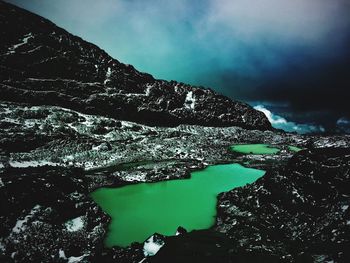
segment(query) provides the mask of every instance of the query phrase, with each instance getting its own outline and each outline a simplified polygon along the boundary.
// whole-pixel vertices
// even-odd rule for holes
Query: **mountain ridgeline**
[[[193,124],[207,126],[238,126],[248,129],[271,130],[271,125],[263,113],[255,110],[245,103],[234,101],[209,89],[196,87],[174,81],[156,80],[149,74],[139,72],[132,66],[121,63],[93,44],[87,42],[80,38],[69,33],[46,19],[14,6],[0,1],[0,71],[0,96],[2,100],[15,102],[28,103],[35,105],[55,105],[91,114],[97,114],[118,119],[133,121],[149,125],[168,126],[175,126],[181,124]]]

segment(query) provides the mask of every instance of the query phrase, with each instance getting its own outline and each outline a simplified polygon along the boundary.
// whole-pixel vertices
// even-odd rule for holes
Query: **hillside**
[[[151,75],[137,71],[133,66],[124,64],[113,58],[96,46],[81,39],[58,27],[48,20],[0,1],[0,30],[1,34],[0,55],[1,80],[0,95],[2,100],[31,103],[37,105],[55,105],[77,110],[91,114],[98,114],[114,118],[161,126],[175,126],[181,124],[195,124],[209,126],[238,126],[250,129],[257,129],[262,130],[271,129],[270,123],[262,113],[253,109],[247,104],[235,101],[218,94],[212,90],[188,85],[174,81],[155,80]]]

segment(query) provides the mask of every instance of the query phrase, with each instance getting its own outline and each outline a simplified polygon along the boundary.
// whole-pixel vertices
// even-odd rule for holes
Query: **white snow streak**
[[[184,105],[185,107],[185,108],[193,110],[195,106],[195,98],[192,91],[189,91],[186,96]]]
[[[110,77],[112,72],[110,67],[108,67],[106,74],[106,79],[104,80],[104,84],[108,83],[110,81]]]
[[[11,161],[9,162],[10,166],[18,168],[34,167],[41,166],[49,165],[50,166],[55,166],[59,164],[51,162],[50,161],[42,160],[40,161]]]
[[[77,263],[82,261],[87,255],[88,254],[84,254],[78,257],[76,257],[72,256],[68,258],[68,262],[66,263]]]
[[[24,45],[27,44],[29,39],[33,37],[32,33],[28,33],[30,34],[24,35],[24,37],[20,43],[14,45],[8,49],[8,53],[7,54],[15,53],[15,50],[19,47]]]

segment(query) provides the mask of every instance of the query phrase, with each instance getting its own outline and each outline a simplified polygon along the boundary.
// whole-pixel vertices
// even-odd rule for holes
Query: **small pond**
[[[230,146],[230,150],[236,152],[246,154],[275,154],[279,152],[281,150],[280,149],[267,144],[238,144],[240,145],[236,145]]]

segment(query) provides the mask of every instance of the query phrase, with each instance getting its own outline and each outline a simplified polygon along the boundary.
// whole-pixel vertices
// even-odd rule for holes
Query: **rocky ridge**
[[[253,109],[247,104],[235,101],[216,93],[210,89],[195,87],[174,81],[155,80],[151,75],[137,71],[133,66],[121,63],[96,46],[68,33],[47,20],[24,10],[0,1],[0,36],[2,40],[0,46],[0,58],[1,78],[0,95],[3,100],[30,103],[36,105],[54,105],[77,110],[91,114],[97,114],[124,120],[134,121],[157,126],[175,126],[181,124],[196,124],[210,126],[239,126],[250,129],[258,129],[262,130],[271,129],[271,125],[263,113]]]

